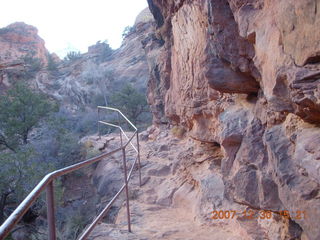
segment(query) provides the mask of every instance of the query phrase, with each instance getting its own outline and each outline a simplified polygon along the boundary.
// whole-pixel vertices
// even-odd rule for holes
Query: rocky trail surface
[[[158,239],[187,239],[191,240],[195,239],[206,240],[224,239],[228,240],[235,239],[268,239],[267,234],[257,226],[257,221],[244,221],[238,215],[233,219],[212,220],[210,212],[215,209],[232,209],[242,211],[246,207],[233,204],[224,199],[224,186],[219,172],[221,155],[214,146],[197,142],[190,138],[176,138],[169,129],[153,129],[149,135],[141,135],[142,187],[139,187],[138,172],[135,172],[129,185],[130,205],[132,228],[132,233],[128,233],[126,207],[123,194],[121,200],[122,204],[116,203],[121,208],[116,215],[114,223],[101,223],[94,230],[89,239],[94,240],[112,240],[135,239],[139,240]],[[108,146],[113,146],[112,141],[119,142],[116,136],[109,139]],[[251,230],[257,234],[258,238],[253,238],[246,233]],[[132,161],[133,151],[128,151],[129,166]],[[273,229],[275,235],[280,234],[281,229]],[[206,186],[206,190],[202,189]]]

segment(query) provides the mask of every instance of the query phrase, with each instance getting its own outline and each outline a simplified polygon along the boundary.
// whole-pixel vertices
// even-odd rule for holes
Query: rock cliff
[[[87,107],[105,104],[102,100],[104,94],[109,95],[113,92],[121,89],[126,83],[130,83],[141,92],[145,93],[149,75],[149,71],[144,49],[142,48],[141,41],[150,32],[154,32],[154,22],[153,17],[148,9],[145,9],[137,18],[135,23],[124,38],[121,47],[115,50],[111,49],[107,43],[98,41],[95,45],[89,47],[87,53],[81,54],[71,61],[60,60],[56,54],[50,54],[45,47],[45,42],[38,36],[38,32],[35,27],[22,23],[15,23],[10,25],[5,28],[0,29],[0,90],[10,87],[12,83],[12,73],[13,71],[16,75],[29,67],[24,58],[28,56],[39,59],[42,64],[40,68],[33,78],[28,79],[28,84],[39,89],[63,103],[70,110],[75,111]],[[54,66],[49,67],[49,60],[54,61]]]
[[[236,219],[244,231],[251,239],[320,239],[319,223],[320,215],[320,175],[319,148],[320,98],[319,91],[320,67],[319,46],[320,32],[318,26],[320,17],[318,0],[293,1],[255,0],[148,0],[149,7],[156,21],[157,30],[142,41],[148,59],[150,74],[148,86],[148,97],[154,117],[154,124],[160,126],[163,122],[187,131],[187,136],[203,144],[209,144],[211,154],[221,156],[221,165],[218,170],[208,167],[223,182],[223,186],[219,185],[217,180],[210,176],[192,177],[200,195],[205,196],[205,200],[189,205],[200,204],[197,208],[210,205],[213,210],[229,210],[230,206],[235,208],[242,207],[255,210],[270,210],[278,216],[269,221],[254,219]],[[190,202],[192,191],[186,187],[181,189],[179,197],[182,202]],[[217,188],[222,189],[222,201],[217,201],[207,196],[209,191],[215,192]],[[289,221],[278,213],[284,210],[289,210],[291,214]],[[286,229],[277,235],[273,235],[276,229]],[[295,216],[302,211],[308,215],[304,217]],[[214,157],[206,159],[214,165]],[[193,172],[187,168],[185,172]]]
[[[38,31],[35,27],[26,24],[22,22],[16,22],[4,28],[0,28],[0,62],[9,62],[14,61],[23,57],[27,55],[32,55],[40,59],[43,63],[47,63],[47,56],[48,52],[45,46],[45,41],[38,36]]]

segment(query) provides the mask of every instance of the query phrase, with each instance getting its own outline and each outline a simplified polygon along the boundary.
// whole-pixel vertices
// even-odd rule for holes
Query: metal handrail
[[[136,147],[133,145],[131,141],[134,136],[134,134],[129,138],[121,127],[119,127],[116,125],[102,121],[100,119],[99,123],[115,127],[119,128],[122,133],[126,138],[131,146],[136,152],[138,151]]]
[[[120,129],[120,133],[121,147],[111,151],[61,169],[48,173],[28,195],[19,205],[0,227],[0,240],[4,239],[6,237],[44,190],[46,187],[47,195],[47,215],[49,234],[49,240],[56,240],[54,200],[53,181],[57,178],[61,176],[83,168],[101,160],[122,150],[124,170],[124,183],[120,189],[99,215],[94,220],[85,230],[80,237],[79,240],[85,240],[89,235],[98,222],[100,222],[116,199],[117,199],[124,189],[126,190],[126,199],[128,223],[128,231],[131,232],[131,226],[129,204],[128,183],[131,177],[134,167],[138,160],[139,178],[139,183],[141,187],[141,172],[139,139],[138,130],[120,110],[114,108],[98,106],[98,123],[102,123],[100,120],[99,110],[102,109],[114,111],[118,112],[118,117],[122,116],[135,130],[132,136],[129,138],[123,130],[120,125],[116,125],[110,123],[106,124]],[[126,148],[130,143],[137,154],[137,156],[127,176],[126,155]],[[136,136],[137,144],[137,148],[135,148],[131,141],[133,140],[134,136]],[[122,133],[128,140],[124,145],[122,139]],[[100,135],[100,127],[99,129],[99,137]],[[103,122],[105,125],[107,122]]]
[[[137,129],[135,125],[118,109],[109,107],[102,106],[98,106],[98,110],[101,109],[105,109],[115,111],[119,113],[137,132]]]

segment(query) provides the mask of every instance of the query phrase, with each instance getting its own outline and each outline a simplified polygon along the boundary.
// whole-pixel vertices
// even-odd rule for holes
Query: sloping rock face
[[[154,32],[155,27],[153,18],[150,11],[145,11],[140,16],[140,21],[138,18],[132,29],[124,39],[120,48],[113,51],[106,57],[102,58],[104,47],[104,43],[98,42],[96,45],[90,46],[87,53],[81,55],[79,59],[69,64],[61,64],[60,71],[61,75],[50,80],[56,86],[56,90],[52,92],[57,98],[69,103],[70,108],[76,109],[80,106],[85,106],[92,103],[94,96],[101,96],[105,94],[110,94],[121,89],[124,85],[129,83],[139,91],[143,93],[147,92],[147,84],[149,77],[149,70],[146,57],[141,42],[149,32]],[[50,78],[47,73],[44,73],[44,78],[38,78],[38,85],[42,85],[45,92],[47,88],[47,83]]]
[[[149,70],[144,50],[142,46],[141,42],[149,32],[153,32],[155,28],[153,19],[150,12],[147,8],[140,15],[132,29],[124,38],[121,47],[104,56],[105,44],[99,42],[95,45],[89,47],[87,53],[81,55],[80,58],[70,63],[61,63],[59,69],[61,75],[52,77],[47,71],[37,77],[37,85],[58,99],[68,104],[68,108],[76,110],[84,106],[106,104],[103,102],[96,102],[98,97],[102,98],[103,95],[109,95],[116,91],[118,91],[126,84],[130,83],[140,92],[145,93],[147,88],[147,83],[149,76]]]
[[[286,234],[280,234],[281,239],[320,239],[320,233],[320,178],[319,146],[320,100],[319,90],[320,70],[319,44],[320,34],[318,26],[320,19],[318,0],[293,1],[255,0],[186,0],[172,1],[148,0],[149,7],[156,21],[157,29],[155,33],[149,35],[143,42],[150,68],[150,77],[148,87],[148,98],[152,108],[155,124],[168,123],[182,127],[188,131],[188,136],[198,141],[217,145],[223,155],[220,170],[224,185],[224,200],[257,210],[269,210],[275,213],[288,209],[292,216],[286,223],[288,230]],[[237,219],[246,233],[254,239],[277,239],[271,233],[274,226],[280,226],[276,220],[273,225],[264,221]],[[297,216],[302,212],[309,216]],[[202,192],[207,191],[204,185]]]

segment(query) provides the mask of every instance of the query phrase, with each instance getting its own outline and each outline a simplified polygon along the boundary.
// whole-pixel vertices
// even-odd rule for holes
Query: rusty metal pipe
[[[123,147],[122,150],[123,158],[124,174],[125,187],[126,197],[126,201],[127,215],[128,227],[128,231],[131,232],[131,223],[130,218],[129,195],[128,186],[127,171],[126,160],[126,156],[125,147]]]
[[[85,240],[89,235],[97,224],[101,221],[107,212],[111,207],[112,205],[119,196],[123,191],[125,189],[125,185],[124,183],[118,192],[107,205],[102,211],[95,219],[86,229],[83,233],[79,238],[78,240]]]
[[[54,192],[53,181],[51,181],[47,186],[46,190],[47,206],[47,216],[48,226],[49,236],[49,240],[56,240],[56,236],[55,219],[54,200]]]
[[[141,169],[140,154],[140,148],[139,139],[139,135],[138,131],[136,132],[137,138],[137,146],[138,154],[137,152],[138,156],[138,163],[139,179],[139,186],[141,187],[142,184],[141,179]]]
[[[100,110],[101,109],[97,108],[98,115],[98,119],[97,123],[98,127],[98,134],[100,140],[101,138],[101,134],[99,120],[100,122]]]
[[[121,147],[123,147],[122,131],[122,128],[120,126],[120,116],[118,112],[118,119],[119,131],[120,137]]]

